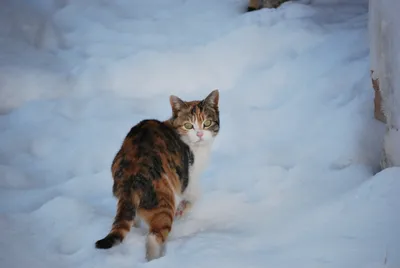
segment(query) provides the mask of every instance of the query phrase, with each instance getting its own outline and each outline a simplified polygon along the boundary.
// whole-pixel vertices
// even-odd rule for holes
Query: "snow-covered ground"
[[[356,268],[400,267],[400,179],[400,168],[390,168],[378,173],[383,126],[373,118],[373,91],[369,79],[368,6],[367,0],[318,0],[287,3],[278,9],[244,13],[248,1],[242,0],[134,0],[61,0],[55,1],[2,0],[0,7],[0,268],[173,267],[258,267],[315,267]],[[143,118],[167,118],[171,113],[168,98],[173,93],[186,100],[204,98],[214,88],[220,88],[221,130],[214,147],[211,163],[202,180],[203,196],[190,215],[174,224],[165,257],[148,263],[144,259],[145,229],[133,229],[124,243],[108,251],[95,249],[94,242],[106,234],[113,220],[116,201],[111,195],[110,163],[130,127]]]

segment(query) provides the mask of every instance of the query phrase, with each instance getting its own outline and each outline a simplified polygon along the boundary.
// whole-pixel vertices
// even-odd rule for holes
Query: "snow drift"
[[[400,209],[399,168],[390,168],[377,173],[384,127],[373,118],[373,91],[369,80],[368,5],[367,1],[307,1],[286,3],[278,9],[244,13],[246,2],[233,0],[222,1],[202,0],[104,1],[100,0],[70,1],[59,4],[39,6],[33,0],[20,18],[34,21],[34,8],[46,11],[66,46],[59,46],[56,34],[49,29],[44,32],[41,45],[36,47],[29,37],[35,35],[35,23],[20,33],[9,28],[9,17],[2,15],[0,47],[0,193],[1,267],[163,267],[350,267],[398,267],[400,245],[396,230],[400,223],[395,211]],[[215,87],[220,89],[221,131],[213,149],[212,160],[202,179],[202,198],[188,217],[174,224],[166,256],[151,263],[144,262],[144,241],[146,229],[132,230],[124,243],[108,251],[95,250],[94,242],[107,232],[114,215],[116,202],[111,193],[110,164],[123,138],[132,125],[144,118],[166,118],[171,114],[167,96],[174,94],[186,100],[200,98]],[[0,11],[9,16],[23,12],[7,1],[2,1]]]

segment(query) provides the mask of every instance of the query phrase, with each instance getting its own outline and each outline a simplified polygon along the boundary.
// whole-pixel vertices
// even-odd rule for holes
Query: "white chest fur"
[[[206,146],[191,147],[194,154],[194,161],[193,165],[189,169],[189,182],[187,187],[184,192],[182,197],[188,201],[195,202],[200,194],[200,189],[199,180],[203,172],[207,167],[210,156],[211,148],[211,144]]]

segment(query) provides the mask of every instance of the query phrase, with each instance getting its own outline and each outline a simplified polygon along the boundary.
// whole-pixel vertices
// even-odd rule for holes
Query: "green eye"
[[[192,129],[193,127],[194,126],[190,123],[186,123],[183,125],[185,129]]]
[[[212,122],[211,120],[206,120],[207,121],[204,121],[203,125],[205,126],[203,127],[207,127],[211,126]]]

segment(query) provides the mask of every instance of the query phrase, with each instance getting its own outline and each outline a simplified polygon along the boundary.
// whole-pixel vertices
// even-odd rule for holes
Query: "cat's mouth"
[[[199,139],[194,142],[193,143],[197,145],[199,145],[207,143],[207,141],[205,139],[201,138]]]
[[[190,144],[198,146],[204,145],[210,142],[208,141],[210,140],[203,138],[205,137],[197,137],[197,139],[191,139],[189,140]]]

